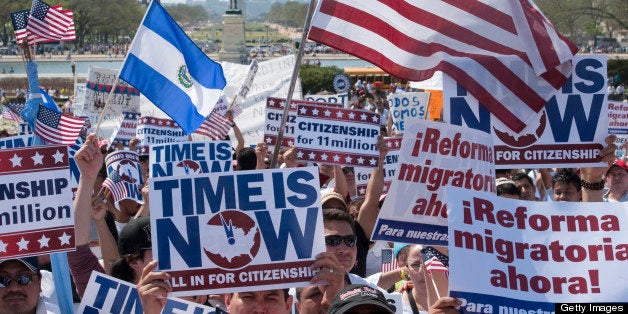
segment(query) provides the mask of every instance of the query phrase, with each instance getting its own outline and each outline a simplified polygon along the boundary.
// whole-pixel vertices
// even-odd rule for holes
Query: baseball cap
[[[617,159],[609,169],[607,170],[606,175],[608,175],[608,172],[614,167],[620,167],[626,171],[627,173],[628,171],[628,166],[623,160]]]
[[[328,314],[336,314],[345,313],[358,306],[369,305],[377,307],[379,313],[395,313],[396,308],[388,302],[382,292],[375,288],[365,285],[357,285],[353,284],[346,287],[338,293],[336,295],[333,302],[330,306]]]
[[[344,207],[340,209],[345,210],[347,209],[347,205],[341,194],[340,194],[336,192],[325,192],[325,193],[321,195],[321,203],[322,207],[327,201],[333,200],[337,200],[341,202]]]
[[[141,250],[152,248],[151,233],[150,219],[147,215],[128,222],[121,231],[118,240],[118,248],[120,256],[137,253]]]
[[[26,257],[24,258],[17,258],[2,260],[0,260],[0,266],[7,262],[14,261],[20,262],[21,263],[30,270],[36,273],[39,269],[39,265],[37,257]]]

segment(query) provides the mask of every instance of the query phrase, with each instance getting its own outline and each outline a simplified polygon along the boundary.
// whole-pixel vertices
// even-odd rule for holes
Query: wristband
[[[592,183],[587,181],[583,179],[581,179],[581,184],[582,188],[589,190],[600,190],[604,189],[605,185],[605,181],[603,179],[599,182],[596,182]]]

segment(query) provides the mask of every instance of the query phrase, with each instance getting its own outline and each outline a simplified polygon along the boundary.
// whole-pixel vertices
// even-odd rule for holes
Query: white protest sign
[[[246,98],[240,105],[243,111],[235,120],[243,135],[245,143],[258,143],[263,140],[265,124],[265,114],[266,98],[271,97],[286,98],[295,64],[295,55],[289,55],[272,59],[265,61],[259,62],[257,71],[252,84],[251,84]],[[238,90],[244,80],[248,72],[249,66],[226,62],[222,63],[224,73],[228,83],[224,90],[224,95],[234,95]],[[292,99],[302,99],[300,79],[297,78]]]
[[[94,271],[91,275],[77,312],[82,314],[91,313],[135,313],[139,314],[144,313],[137,289],[134,284]],[[221,310],[217,310],[195,303],[174,297],[168,297],[165,304],[162,314],[181,314],[185,313],[192,314],[196,314],[227,313]]]
[[[390,110],[395,128],[400,132],[404,132],[408,120],[421,119],[426,119],[428,105],[430,96],[430,92],[406,92],[408,93],[390,94],[387,97],[389,104]]]
[[[142,155],[149,155],[149,145],[157,144],[181,142],[188,140],[188,137],[183,130],[179,127],[177,123],[170,119],[165,119],[153,117],[142,117],[138,119],[137,132],[137,136],[140,141],[140,143],[137,148],[141,156]]]
[[[12,136],[1,138],[0,139],[0,149],[6,149],[15,148],[28,147],[32,146],[32,145],[34,138],[32,135],[14,135],[16,136]]]
[[[372,236],[372,240],[378,240],[429,245],[447,245],[447,206],[443,187],[450,185],[461,187],[473,191],[495,191],[495,185],[492,141],[490,135],[480,131],[447,124],[423,120],[416,120],[406,126],[399,156],[399,167],[380,212]]]
[[[538,168],[604,166],[598,154],[605,142],[605,138],[608,134],[608,113],[606,85],[607,64],[605,55],[576,55],[572,61],[574,65],[570,78],[563,86],[557,95],[550,99],[535,119],[527,119],[536,123],[530,124],[517,135],[491,114],[449,76],[443,75],[444,109],[444,120],[452,124],[466,126],[492,134],[495,147],[495,162],[497,168]]]
[[[106,109],[104,109],[111,90],[117,78],[118,71],[112,69],[90,66],[87,80],[85,84],[85,92],[82,105],[78,105],[81,101],[77,99],[77,103],[75,106],[75,116],[87,116],[93,124],[97,125],[102,113],[102,121],[100,125],[99,134],[106,138],[111,138],[113,131],[119,123],[118,117],[125,111],[130,112],[139,112],[140,99],[140,95],[139,91],[122,80],[118,80],[116,88]],[[105,111],[103,115],[103,108]]]
[[[387,194],[394,177],[395,179],[395,174],[398,167],[398,163],[402,139],[401,137],[392,138],[390,137],[384,139],[389,149],[389,150],[384,160],[384,182],[383,193]],[[362,197],[366,196],[366,190],[372,170],[371,168],[359,167],[355,167],[354,170],[356,187],[357,191],[357,196]]]
[[[193,142],[185,142],[154,145],[150,145],[149,164],[149,177],[154,178],[158,177],[184,175],[218,172],[225,172],[232,171],[232,149],[231,142],[227,141],[195,141]]]
[[[303,104],[298,106],[298,115],[296,119],[295,144],[297,148],[296,155],[297,160],[309,162],[317,162],[330,164],[368,167],[372,168],[378,166],[379,153],[376,148],[377,140],[380,129],[380,114],[358,109],[337,108]]]
[[[137,127],[138,119],[142,115],[138,112],[124,112],[120,115],[118,125],[114,128],[110,142],[115,145],[115,143],[119,142],[128,148],[130,140],[136,137],[136,131]]]
[[[450,273],[449,282],[450,296],[461,299],[463,304],[460,308],[466,312],[503,313],[528,313],[542,311],[554,312],[555,303],[571,302],[584,303],[625,302],[628,298],[628,277],[624,276],[628,259],[628,240],[627,232],[628,212],[622,203],[542,202],[524,201],[501,198],[493,194],[448,187],[447,194],[449,221],[449,253]],[[477,311],[478,304],[482,304],[483,310]],[[469,272],[469,265],[473,265],[473,270]]]
[[[313,95],[308,94],[304,96],[305,100],[307,101],[328,103],[333,104],[337,104],[342,107],[348,107],[349,102],[349,98],[348,93],[340,93],[342,94],[322,95],[317,94]]]
[[[117,150],[108,154],[105,158],[105,162],[107,173],[107,177],[103,183],[110,191],[114,201],[115,207],[119,209],[119,201],[126,199],[130,199],[135,201],[141,205],[144,201],[140,190],[143,185],[143,179],[139,160],[139,156],[137,152],[128,150]]]
[[[323,226],[319,193],[318,167],[299,168],[245,171],[153,178],[149,180],[151,200],[151,232],[154,258],[159,259],[158,270],[167,272],[172,276],[169,282],[173,289],[173,295],[187,295],[273,289],[306,286],[316,273],[309,268],[316,255],[325,251]]]
[[[15,257],[19,257],[74,250],[74,222],[67,146],[37,146],[35,147],[0,150],[0,208],[0,260]]]
[[[609,134],[615,134],[617,137],[615,143],[617,146],[617,150],[616,152],[617,158],[622,158],[626,153],[625,149],[622,146],[628,142],[628,104],[626,103],[615,101],[608,101],[609,130]]]
[[[266,105],[265,120],[264,141],[268,146],[270,150],[274,149],[277,139],[283,117],[286,99],[282,98],[268,97]],[[303,104],[322,105],[326,106],[341,107],[339,104],[327,104],[293,99],[291,102],[291,107],[288,112],[288,117],[284,129],[281,145],[282,148],[287,148],[294,145],[294,138],[296,123],[298,105]]]

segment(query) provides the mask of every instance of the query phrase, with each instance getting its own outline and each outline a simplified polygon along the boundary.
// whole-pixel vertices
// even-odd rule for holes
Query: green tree
[[[197,24],[201,22],[209,21],[209,15],[205,8],[201,5],[197,5],[191,6],[183,4],[174,5],[165,7],[169,14],[183,27]]]
[[[335,66],[322,67],[304,64],[300,68],[300,74],[302,89],[304,93],[316,94],[324,90],[333,92],[333,77],[338,74],[343,73],[343,70]]]
[[[267,20],[268,22],[281,24],[285,26],[294,27],[303,27],[305,18],[307,11],[308,4],[294,1],[289,1],[284,3],[274,3],[271,7],[269,13],[268,11]]]

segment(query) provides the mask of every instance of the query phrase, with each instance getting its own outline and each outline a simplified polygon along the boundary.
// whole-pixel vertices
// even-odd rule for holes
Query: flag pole
[[[309,30],[312,18],[316,4],[316,0],[310,0],[303,29],[301,40],[297,53],[295,63],[291,80],[287,96],[281,123],[274,148],[270,168],[274,168],[277,166],[278,154],[280,149],[284,131],[284,129],[288,119],[288,115],[297,78],[298,77],[302,58],[305,44]]]
[[[103,108],[101,113],[99,117],[97,126],[94,132],[95,132],[96,136],[98,136],[99,129],[105,112],[112,98],[113,94],[115,90],[118,86],[119,78],[119,73],[118,73],[111,89],[106,100]]]

